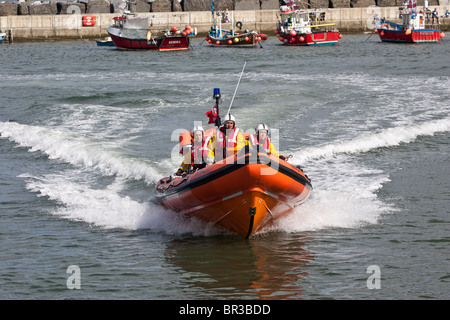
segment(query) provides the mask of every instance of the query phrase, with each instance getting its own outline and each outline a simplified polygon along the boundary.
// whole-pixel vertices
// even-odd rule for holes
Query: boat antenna
[[[219,103],[221,96],[220,92],[220,88],[214,88],[213,98],[215,98],[216,102],[217,113],[217,117],[215,121],[215,125],[218,127],[222,126],[221,125],[221,120],[220,116]]]
[[[246,61],[245,61],[242,69],[241,74],[239,78],[238,82],[236,86],[235,91],[232,98],[228,111],[227,115],[228,113],[229,115],[231,108],[232,104],[234,100],[234,98],[236,94],[238,87],[244,71],[246,65]]]

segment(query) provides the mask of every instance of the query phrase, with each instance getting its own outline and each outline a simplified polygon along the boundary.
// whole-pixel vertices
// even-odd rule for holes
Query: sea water
[[[276,38],[270,38],[259,47],[246,49],[208,47],[200,38],[192,40],[192,50],[180,52],[124,51],[98,46],[91,41],[25,43],[1,46],[0,161],[0,240],[2,251],[0,263],[0,298],[5,299],[426,299],[449,299],[449,233],[450,167],[449,163],[450,97],[449,44],[403,45],[381,43],[374,35],[345,36],[336,47],[283,47]],[[292,156],[290,163],[301,166],[314,185],[308,202],[248,241],[205,222],[186,218],[154,203],[154,186],[159,179],[174,173],[182,160],[177,153],[177,132],[191,129],[198,122],[208,129],[206,113],[214,106],[213,88],[221,89],[220,111],[223,116],[230,108],[240,128],[249,133],[261,121],[271,126],[279,153]],[[247,65],[236,88],[245,60]]]

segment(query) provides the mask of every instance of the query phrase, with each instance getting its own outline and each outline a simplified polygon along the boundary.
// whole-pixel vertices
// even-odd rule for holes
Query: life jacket
[[[208,155],[209,150],[208,147],[209,142],[211,138],[210,136],[206,136],[204,140],[203,140],[201,144],[199,144],[195,141],[194,141],[192,149],[191,157],[192,163],[191,163],[194,170],[196,170],[204,167],[205,165],[205,161]]]
[[[270,138],[268,137],[266,137],[264,143],[260,143],[256,134],[252,134],[249,136],[249,140],[252,146],[256,146],[259,148],[263,147],[262,148],[267,152],[265,153],[270,153]]]
[[[225,135],[226,131],[225,127],[220,127],[216,134],[216,143],[215,150],[216,158],[223,159],[231,155],[235,155],[235,150],[237,147],[237,138],[240,132],[240,129],[235,127],[232,129],[227,130],[228,136]]]

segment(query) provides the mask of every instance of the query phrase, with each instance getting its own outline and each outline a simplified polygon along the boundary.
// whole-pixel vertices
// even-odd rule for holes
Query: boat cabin
[[[425,21],[424,14],[420,12],[421,13],[405,13],[401,14],[402,22],[402,26],[406,29],[414,30],[421,29],[425,29]]]
[[[286,14],[280,13],[280,28],[283,33],[292,29],[293,29],[301,33],[311,33],[311,28],[309,27],[311,24],[310,16],[310,12],[308,12],[301,10],[297,10]]]
[[[317,22],[325,20],[325,10],[316,10],[318,9],[310,10],[297,10],[286,12],[282,10],[283,6],[282,5],[280,12],[280,17],[279,28],[282,33],[287,32],[293,29],[300,33],[306,34],[307,33],[312,33],[312,26],[316,24]]]
[[[127,19],[124,17],[115,17],[113,18],[114,24],[114,26],[118,28],[123,28],[124,21]]]

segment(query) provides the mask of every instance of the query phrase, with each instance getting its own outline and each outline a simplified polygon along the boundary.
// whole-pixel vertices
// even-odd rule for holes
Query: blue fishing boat
[[[108,37],[102,40],[96,40],[96,42],[98,46],[110,46],[114,47],[114,42],[113,42],[111,37]]]
[[[0,43],[2,43],[2,42],[6,36],[6,33],[3,33],[0,29]]]
[[[211,10],[212,14],[213,24],[208,33],[205,39],[210,45],[215,46],[225,46],[248,47],[255,46],[259,44],[261,46],[260,42],[268,38],[266,34],[261,34],[257,31],[251,31],[245,28],[244,32],[237,32],[234,28],[235,24],[238,29],[242,29],[242,22],[239,21],[234,24],[234,15],[231,16],[231,30],[222,29],[222,21],[220,18],[220,14],[217,24],[215,18],[213,1],[211,0]]]

